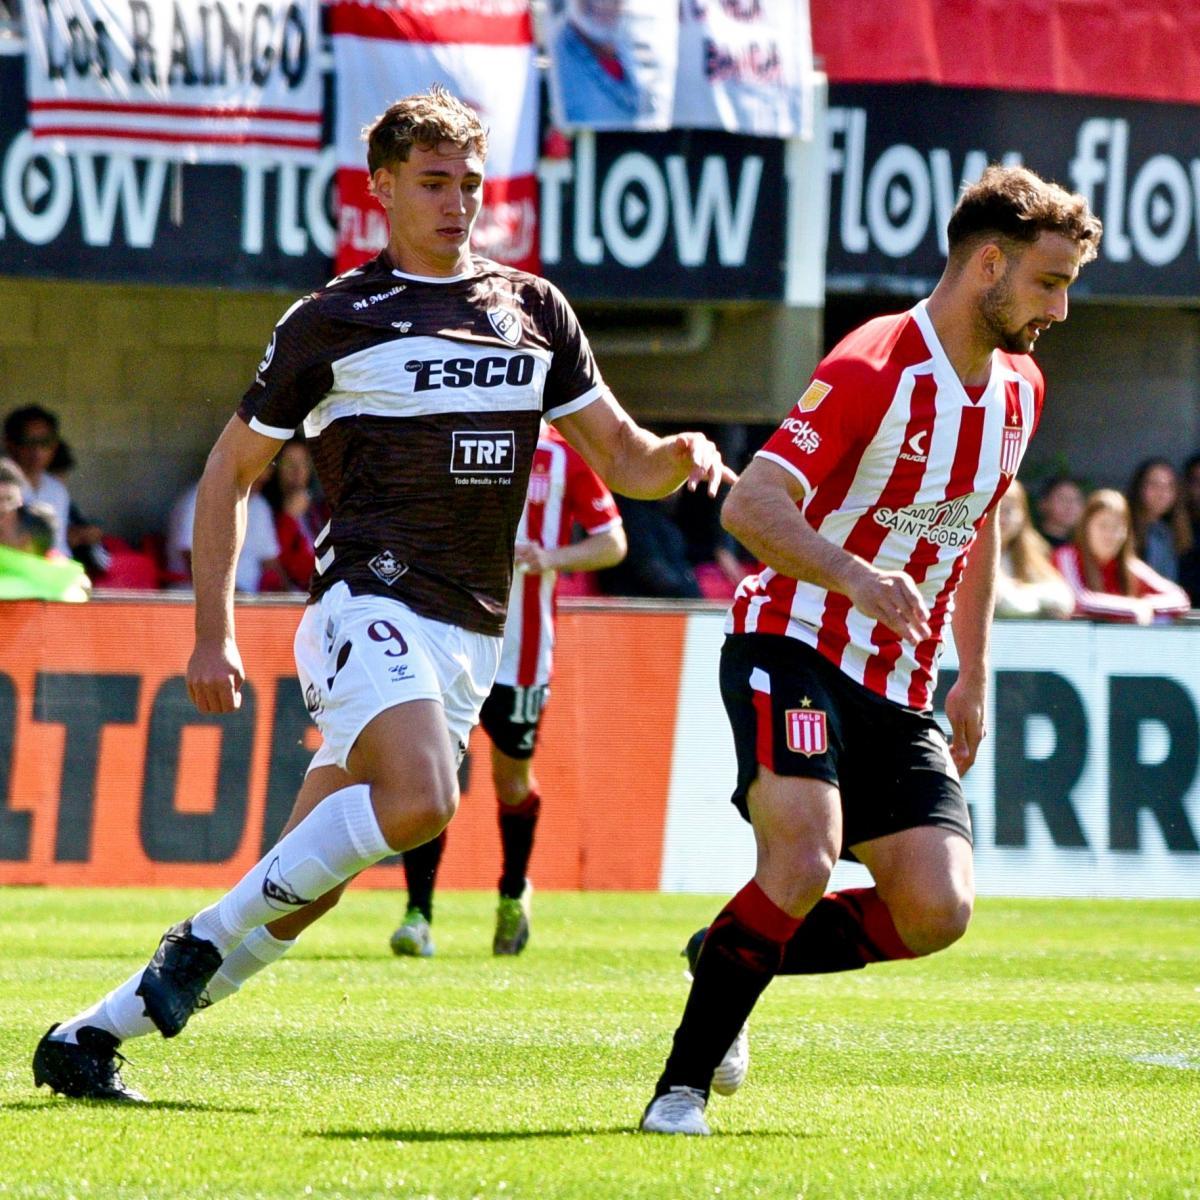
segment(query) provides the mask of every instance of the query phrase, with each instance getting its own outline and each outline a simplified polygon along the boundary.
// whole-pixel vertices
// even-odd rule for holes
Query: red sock
[[[870,963],[917,957],[900,938],[890,912],[874,887],[829,893],[814,906],[787,944],[779,974],[828,973],[862,968]]]

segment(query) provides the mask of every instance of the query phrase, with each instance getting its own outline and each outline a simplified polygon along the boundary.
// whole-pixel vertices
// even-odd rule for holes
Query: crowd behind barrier
[[[1000,506],[1002,557],[996,611],[998,617],[1082,618],[1140,624],[1174,619],[1200,607],[1200,450],[1177,468],[1165,456],[1148,457],[1133,469],[1125,492],[1092,488],[1068,474],[1053,474],[1028,487],[1015,480]],[[36,404],[10,411],[3,426],[8,457],[0,460],[0,547],[13,551],[0,558],[0,598],[86,599],[90,591],[189,589],[195,484],[178,496],[163,496],[163,526],[146,532],[135,546],[81,513],[65,483],[77,462],[61,432],[56,414]],[[659,502],[618,498],[629,541],[628,556],[616,568],[559,577],[560,595],[728,600],[756,563],[719,524],[724,491],[716,498],[684,491]],[[305,441],[299,437],[289,440],[250,493],[247,536],[237,566],[236,587],[241,594],[304,593],[313,568],[313,545],[329,516]],[[770,433],[768,427],[730,424],[707,429],[731,464],[740,470]]]

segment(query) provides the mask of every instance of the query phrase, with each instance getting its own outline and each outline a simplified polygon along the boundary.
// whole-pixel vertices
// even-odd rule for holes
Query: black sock
[[[524,889],[541,803],[540,793],[531,791],[520,805],[499,804],[499,824],[502,846],[502,874],[499,881],[499,893],[501,897],[514,899],[519,898]]]
[[[656,1095],[664,1094],[671,1086],[687,1086],[708,1092],[714,1071],[749,1016],[760,995],[777,972],[787,938],[793,933],[798,922],[773,903],[753,880],[722,911],[710,926],[695,968],[692,988],[666,1064],[656,1087]]]
[[[427,921],[432,921],[433,895],[438,869],[446,842],[446,834],[444,830],[437,837],[422,845],[403,852],[403,862],[408,892],[408,906],[419,910]]]
[[[820,974],[860,969],[870,963],[915,957],[900,938],[889,911],[874,887],[828,893],[809,912],[785,948],[779,974]]]

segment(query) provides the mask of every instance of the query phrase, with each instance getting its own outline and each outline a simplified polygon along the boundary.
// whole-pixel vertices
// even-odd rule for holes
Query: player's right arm
[[[254,431],[241,417],[232,416],[210,453],[197,493],[193,532],[192,567],[195,596],[195,647],[187,668],[188,695],[202,713],[227,713],[240,706],[244,673],[235,638],[233,602],[236,561],[245,536],[248,498],[252,483],[277,453],[283,442]]]
[[[807,521],[800,507],[806,492],[800,478],[768,458],[756,457],[745,469],[724,503],[721,520],[724,528],[768,566],[780,574],[846,595],[861,613],[884,624],[901,638],[916,643],[931,636],[926,605],[911,578],[905,572],[880,570],[822,537]]]

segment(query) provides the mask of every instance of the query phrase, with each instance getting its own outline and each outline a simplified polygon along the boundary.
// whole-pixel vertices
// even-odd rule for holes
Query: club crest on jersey
[[[498,336],[511,346],[517,346],[521,337],[521,321],[515,310],[507,308],[490,309],[487,314],[489,322]]]
[[[825,753],[828,749],[826,712],[808,706],[796,709],[788,709],[785,713],[787,744],[789,751],[810,757]],[[805,703],[812,704],[806,697]]]
[[[374,574],[389,586],[408,572],[409,564],[400,562],[390,550],[384,550],[368,561],[368,565]]]
[[[1015,474],[1019,466],[1022,452],[1023,432],[1022,427],[1006,425],[1003,430],[1001,448],[1000,470],[1003,475],[1011,477]]]
[[[832,386],[815,378],[799,399],[797,406],[801,412],[810,412],[816,409],[824,399],[832,391]]]
[[[530,475],[528,484],[527,499],[529,503],[538,504],[545,504],[549,497],[551,488],[549,473],[535,470]]]

